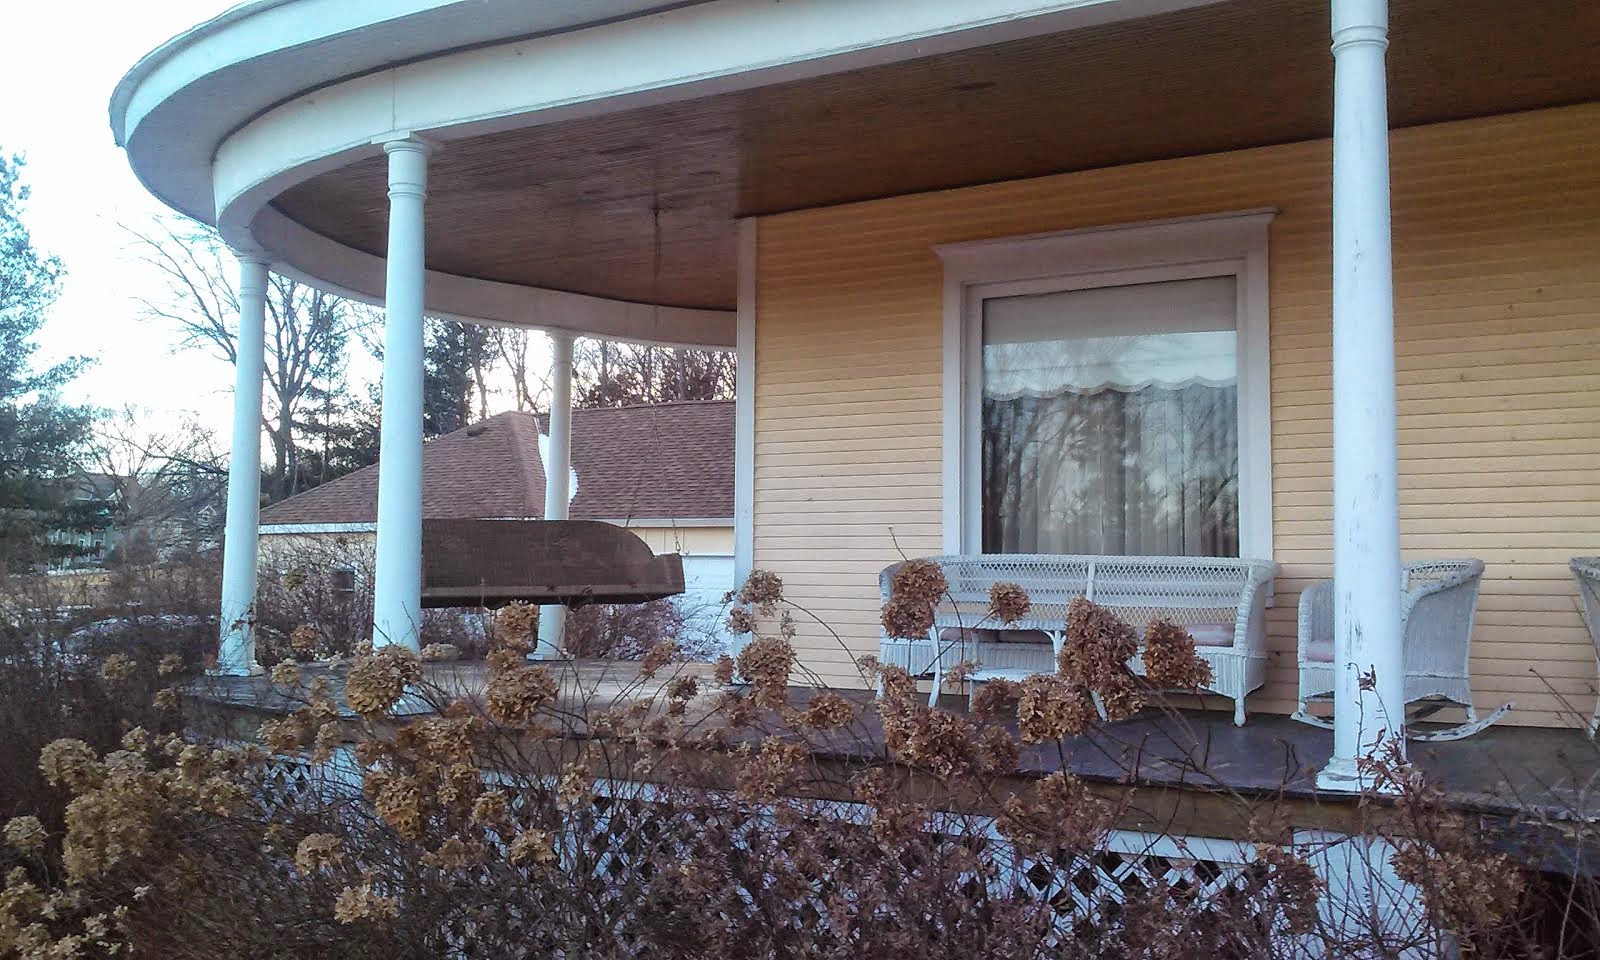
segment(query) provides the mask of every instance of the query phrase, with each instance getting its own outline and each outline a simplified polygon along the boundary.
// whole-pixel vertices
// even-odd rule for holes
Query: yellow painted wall
[[[856,683],[850,656],[876,649],[876,573],[899,556],[941,551],[941,265],[931,249],[935,244],[1261,207],[1277,207],[1270,248],[1274,527],[1276,558],[1283,567],[1271,627],[1268,685],[1251,699],[1251,710],[1289,711],[1295,695],[1295,606],[1302,584],[1331,574],[1330,343],[1330,144],[1321,141],[1013,182],[763,218],[758,249],[755,564],[783,576],[789,596],[831,624],[852,648],[805,624],[798,640],[806,664],[835,683]],[[1480,706],[1516,699],[1513,722],[1558,724],[1559,696],[1586,714],[1594,704],[1595,662],[1565,565],[1569,557],[1600,550],[1600,103],[1394,132],[1392,143],[1403,550],[1408,557],[1479,556],[1488,564],[1474,642],[1473,683]]]
[[[734,551],[733,527],[728,526],[674,527],[658,527],[628,526],[629,530],[643,539],[656,554],[675,552],[690,556],[723,555],[731,556]]]

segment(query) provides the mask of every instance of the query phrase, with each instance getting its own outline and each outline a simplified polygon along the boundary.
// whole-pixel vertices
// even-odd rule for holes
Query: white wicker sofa
[[[1234,700],[1236,724],[1245,722],[1245,695],[1265,683],[1265,610],[1268,586],[1277,568],[1271,561],[1226,558],[1039,555],[994,555],[933,556],[949,583],[948,594],[935,610],[935,622],[927,638],[901,639],[882,636],[880,661],[933,679],[933,698],[938,696],[945,672],[963,660],[979,665],[968,677],[971,683],[1054,671],[1056,653],[1064,642],[1066,611],[1071,600],[1082,595],[1116,612],[1142,632],[1149,620],[1162,616],[1188,629],[1213,673],[1212,691]],[[1033,601],[1027,619],[1001,625],[988,616],[990,588],[997,582],[1017,583],[1027,591]],[[879,574],[883,602],[888,600],[897,563]],[[1042,632],[1049,642],[1026,639]],[[1131,665],[1138,672],[1143,666],[1137,657]]]

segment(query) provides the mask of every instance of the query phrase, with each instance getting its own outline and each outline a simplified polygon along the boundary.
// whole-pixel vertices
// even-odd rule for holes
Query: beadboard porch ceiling
[[[1325,137],[1331,133],[1332,78],[1327,0],[1235,0],[1217,5],[684,102],[452,141],[431,163],[427,239],[429,268],[456,275],[671,306],[732,310],[735,300],[736,218],[966,185]],[[1600,5],[1587,0],[1391,0],[1390,97],[1392,126],[1402,127],[1600,99]],[[383,255],[387,215],[385,159],[377,156],[318,176],[279,195],[273,206],[305,227],[367,253]]]

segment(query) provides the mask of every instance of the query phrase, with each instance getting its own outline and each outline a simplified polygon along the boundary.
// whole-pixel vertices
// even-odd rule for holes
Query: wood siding
[[[1270,248],[1274,528],[1276,558],[1283,567],[1271,627],[1269,683],[1251,699],[1250,709],[1287,713],[1295,697],[1295,614],[1298,590],[1331,571],[1330,144],[1317,141],[1024,180],[763,218],[758,251],[755,565],[781,574],[791,597],[839,634],[803,622],[798,642],[806,665],[834,683],[858,683],[851,658],[877,648],[877,570],[897,558],[941,551],[941,269],[935,244],[1261,207],[1277,208]],[[1594,705],[1595,661],[1565,564],[1571,556],[1600,550],[1600,103],[1400,130],[1392,138],[1403,552],[1408,557],[1480,556],[1488,565],[1474,640],[1473,689],[1481,707],[1516,699],[1512,722],[1566,725],[1561,699],[1585,715]]]

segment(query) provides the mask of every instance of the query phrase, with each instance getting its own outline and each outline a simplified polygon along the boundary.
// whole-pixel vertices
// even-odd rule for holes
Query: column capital
[[[238,246],[230,246],[229,250],[241,266],[248,264],[263,267],[270,269],[273,263],[271,256],[263,248]]]
[[[426,157],[431,156],[438,148],[438,141],[407,131],[399,131],[376,138],[373,142],[381,144],[385,152],[391,155],[398,152],[411,153],[419,153]]]
[[[575,332],[563,329],[546,329],[545,332],[551,341],[553,345],[565,346],[569,346],[574,343],[578,336]]]
[[[1387,0],[1333,0],[1331,7],[1331,20],[1332,50],[1335,55],[1348,48],[1363,45],[1374,45],[1385,49],[1388,44],[1388,23]]]

